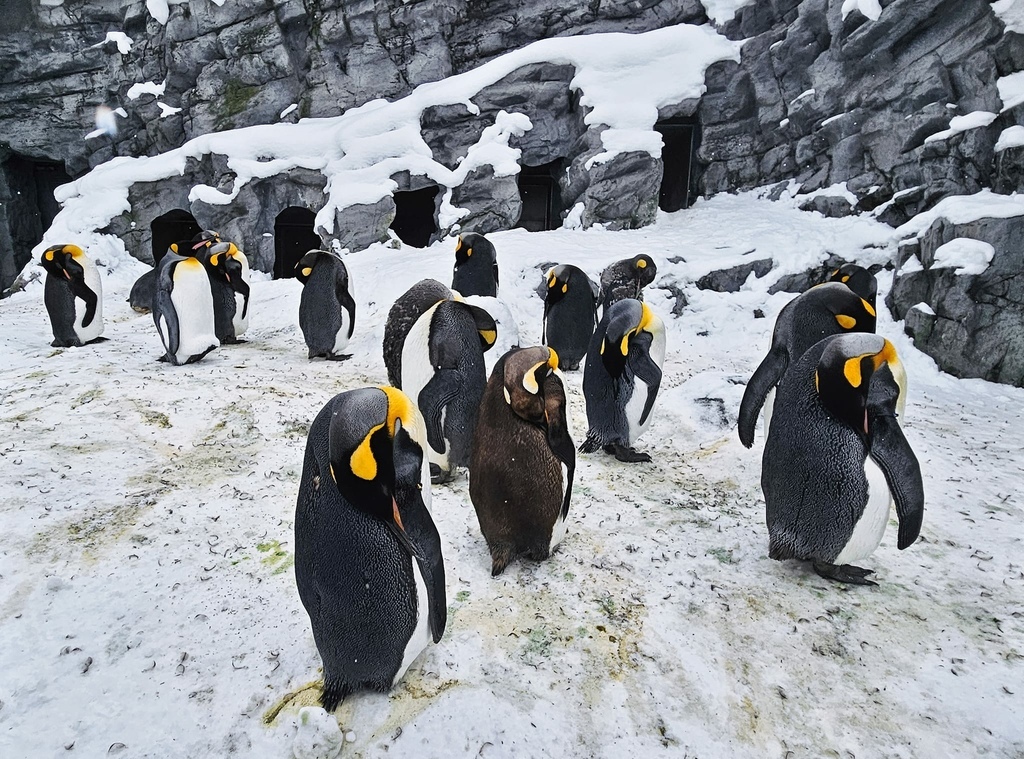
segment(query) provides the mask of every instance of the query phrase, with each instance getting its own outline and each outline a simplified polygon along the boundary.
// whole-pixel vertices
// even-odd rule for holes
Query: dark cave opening
[[[294,267],[308,251],[323,248],[323,242],[314,230],[316,214],[307,208],[292,206],[280,212],[276,218],[274,231],[275,247],[274,279],[290,278],[295,276]]]
[[[190,240],[203,230],[190,212],[180,209],[174,209],[153,220],[151,225],[152,249],[154,265],[158,264],[167,252],[170,245],[174,243]]]
[[[657,123],[654,129],[661,134],[664,144],[662,151],[663,176],[659,194],[659,208],[664,211],[671,212],[690,207],[698,194],[694,191],[695,177],[692,169],[696,160],[696,152],[699,142],[699,132],[697,119],[681,117],[665,120]]]
[[[436,199],[440,189],[435,184],[421,189],[412,191],[396,191],[393,196],[396,208],[395,218],[390,227],[394,231],[404,244],[414,247],[426,247],[438,232],[436,217]]]
[[[538,166],[522,166],[518,178],[518,184],[522,205],[522,209],[517,226],[532,232],[556,229],[561,226],[562,203],[558,178],[564,169],[564,159],[557,160]]]

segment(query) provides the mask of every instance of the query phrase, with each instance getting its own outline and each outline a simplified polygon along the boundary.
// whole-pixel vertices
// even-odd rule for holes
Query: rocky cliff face
[[[398,99],[420,84],[458,74],[534,41],[555,36],[614,31],[641,32],[682,23],[709,23],[699,0],[611,0],[582,4],[535,0],[181,0],[173,4],[141,0],[7,0],[0,25],[0,285],[26,261],[36,227],[25,223],[26,207],[44,227],[49,211],[24,199],[47,190],[50,175],[37,166],[62,166],[74,178],[116,156],[157,155],[208,132],[315,116],[333,116],[375,98]],[[1023,147],[995,150],[1003,130],[1024,123],[1024,104],[1004,109],[998,81],[1024,69],[1024,36],[1007,30],[987,0],[880,0],[881,15],[868,19],[859,8],[843,13],[844,0],[757,0],[717,28],[730,39],[745,40],[739,62],[719,62],[707,70],[704,96],[664,107],[658,119],[684,121],[694,128],[698,145],[689,183],[696,194],[710,194],[795,180],[805,193],[843,183],[855,200],[818,195],[810,208],[838,215],[883,207],[880,218],[897,225],[945,197],[991,187],[1002,194],[1024,190]],[[587,128],[585,110],[569,88],[573,66],[540,64],[519,70],[478,94],[479,113],[458,105],[429,108],[421,118],[422,134],[438,162],[453,167],[501,110],[528,115],[534,128],[513,138],[524,166],[556,165],[562,214],[578,206],[578,223],[624,228],[651,223],[657,209],[663,162],[645,153],[624,153],[603,164],[590,160],[601,150],[600,129]],[[235,176],[223,160],[214,154],[188,164],[185,177],[135,185],[130,193],[133,210],[109,223],[135,256],[151,258],[151,222],[169,208],[190,209],[199,222],[241,241],[258,269],[273,267],[273,218],[288,205],[318,209],[326,180],[315,171],[296,170],[283,179],[252,181],[226,207],[198,204],[187,196],[196,183],[229,188]],[[462,224],[483,231],[515,225],[522,209],[516,179],[483,168],[456,187],[450,202],[469,211]],[[358,248],[384,236],[396,212],[391,197],[340,212],[335,226],[340,244]],[[919,284],[896,286],[893,305],[897,315],[960,286],[942,274],[922,297]],[[945,332],[907,319],[923,347],[938,356],[940,341],[963,347],[978,331]],[[992,232],[993,241],[1010,246],[999,254],[999,275],[1020,279],[1024,261],[1008,235]],[[92,132],[95,107],[121,107],[116,134]],[[403,173],[393,177],[400,190],[419,190],[424,178]],[[992,115],[984,124],[957,128],[979,111]],[[981,375],[1019,383],[1011,374],[993,370]],[[990,234],[984,223],[969,234]]]

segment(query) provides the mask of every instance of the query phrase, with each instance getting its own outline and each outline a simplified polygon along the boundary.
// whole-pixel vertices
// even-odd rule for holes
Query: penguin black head
[[[456,255],[456,269],[469,261],[474,255],[478,257],[484,256],[491,261],[495,261],[495,251],[493,246],[487,238],[480,234],[474,233],[467,233],[458,237],[455,251]]]
[[[425,449],[425,433],[421,417],[409,398],[399,390],[390,387],[364,388],[343,393],[336,398],[330,426],[329,446],[331,475],[341,495],[355,507],[386,524],[404,545],[412,556],[424,557],[411,539],[403,523],[403,513],[426,508],[422,492]]]
[[[823,336],[835,334],[835,324],[845,332],[874,332],[876,327],[876,312],[873,305],[848,287],[836,282],[828,282],[811,288],[798,298],[801,298],[799,320],[802,332],[806,333],[809,344],[802,346],[795,351],[794,358],[798,357],[807,348]]]
[[[195,257],[200,251],[204,251],[213,245],[222,242],[220,235],[216,231],[208,230],[203,230],[195,235],[190,240],[171,243],[168,247],[168,252],[187,257]]]
[[[248,292],[248,287],[243,278],[243,265],[239,258],[244,255],[233,242],[220,242],[211,245],[203,251],[196,251],[202,253],[204,260],[235,290]]]
[[[892,343],[879,335],[867,333],[852,333],[833,337],[821,355],[815,375],[815,390],[828,411],[853,429],[866,441],[871,433],[871,419],[875,416],[894,416],[901,407],[906,385],[906,375]]]
[[[306,284],[317,262],[322,255],[332,255],[327,251],[316,249],[311,249],[297,262],[294,268],[295,276],[302,284]]]
[[[845,283],[854,293],[874,307],[876,301],[877,283],[875,276],[868,270],[856,264],[848,263],[842,265],[831,274],[828,281]]]
[[[605,315],[605,334],[600,347],[600,354],[604,365],[610,376],[616,379],[622,374],[629,352],[631,341],[643,332],[653,336],[664,332],[664,324],[645,302],[626,298],[611,305]]]
[[[85,255],[83,250],[78,246],[70,244],[53,245],[46,249],[42,255],[40,262],[46,272],[56,277],[65,279],[69,281],[82,279],[84,275],[84,268],[80,260]]]
[[[572,268],[564,264],[550,268],[546,274],[547,286],[545,301],[548,308],[563,299],[570,289],[570,281],[572,273]]]

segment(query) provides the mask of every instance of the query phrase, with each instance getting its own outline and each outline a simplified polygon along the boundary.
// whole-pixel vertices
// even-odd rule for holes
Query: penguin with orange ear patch
[[[795,298],[782,309],[776,321],[770,350],[749,380],[744,391],[738,416],[738,432],[742,444],[749,449],[753,444],[756,421],[763,405],[765,409],[765,431],[768,432],[773,406],[775,388],[789,367],[809,348],[823,338],[848,332],[875,332],[876,314],[873,306],[843,283],[829,282],[811,288]]]
[[[481,234],[467,233],[458,238],[456,249],[456,260],[453,273],[452,289],[465,296],[474,295],[496,297],[499,279],[495,248],[491,242]]]
[[[831,274],[829,281],[844,283],[856,294],[870,304],[873,309],[875,307],[877,290],[877,281],[874,275],[868,269],[852,263],[845,263]]]
[[[770,558],[810,560],[819,575],[838,582],[866,585],[876,584],[865,578],[873,572],[852,564],[870,556],[881,542],[894,503],[899,522],[897,547],[904,550],[918,538],[925,508],[920,466],[898,422],[905,402],[906,374],[891,342],[878,335],[853,333],[829,337],[810,347],[786,373],[778,387],[774,414],[763,454],[761,482],[766,504],[766,519],[770,537]]]
[[[575,450],[567,426],[565,382],[558,369],[558,355],[547,346],[511,350],[497,361],[484,391],[475,432],[470,468],[470,497],[492,557],[492,576],[500,575],[516,555],[526,555],[536,560],[546,559],[564,535],[575,469]]]
[[[54,337],[51,346],[56,347],[80,346],[98,340],[103,331],[102,284],[97,267],[81,248],[75,245],[65,244],[48,247],[43,253],[40,262],[46,272],[44,291],[44,300]]]
[[[300,598],[310,618],[314,640],[323,663],[324,687],[320,703],[330,712],[352,691],[367,689],[389,691],[430,642],[439,643],[446,626],[445,574],[440,539],[430,513],[430,484],[424,425],[414,405],[401,391],[390,387],[367,387],[338,394],[322,408],[309,430],[295,516],[295,578]]]

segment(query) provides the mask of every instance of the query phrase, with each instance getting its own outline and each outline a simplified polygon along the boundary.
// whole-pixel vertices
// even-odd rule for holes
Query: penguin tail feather
[[[602,441],[599,435],[595,431],[591,430],[588,433],[586,438],[583,443],[579,446],[578,450],[582,453],[592,453],[597,451],[602,445]]]
[[[777,536],[771,536],[769,544],[769,558],[776,560],[783,560],[801,558],[797,553],[793,545]]]
[[[347,696],[351,689],[343,684],[336,682],[332,683],[326,681],[320,699],[321,704],[326,711],[333,712],[337,707]]]
[[[490,550],[492,558],[492,577],[496,577],[503,573],[515,556],[515,550],[513,545],[508,543],[494,544]]]

